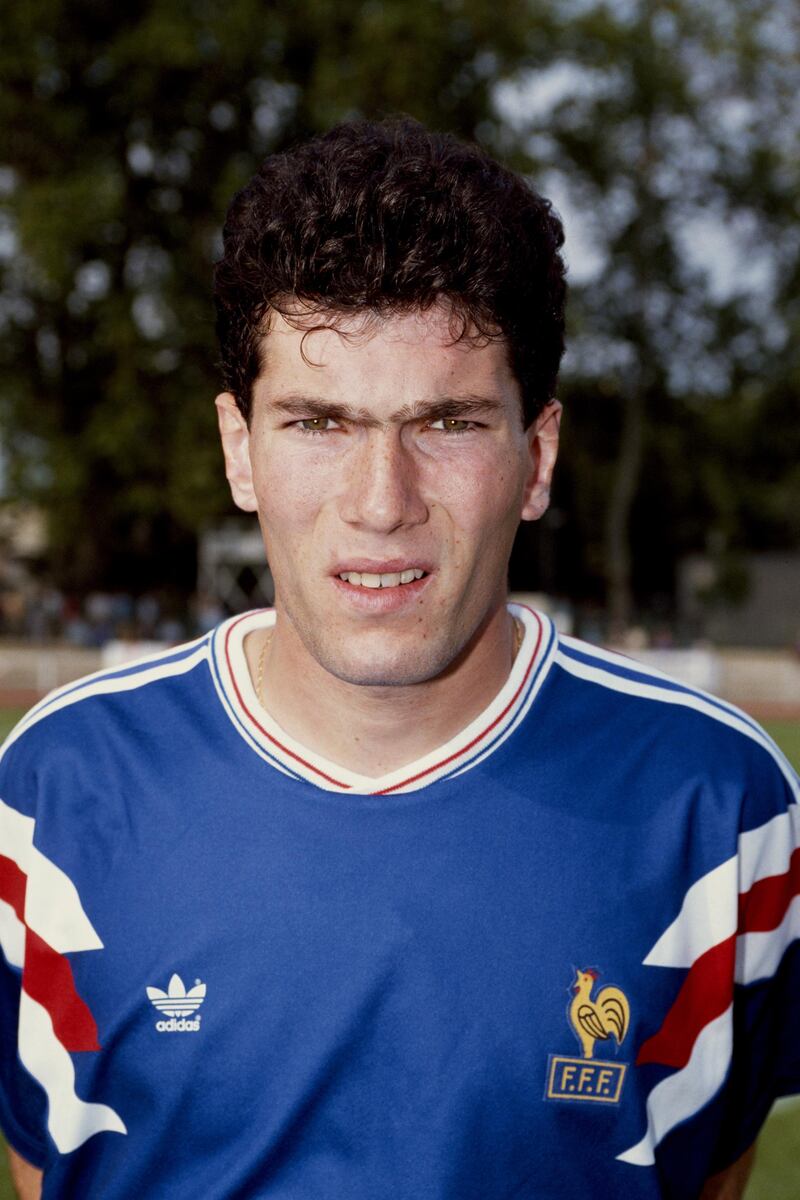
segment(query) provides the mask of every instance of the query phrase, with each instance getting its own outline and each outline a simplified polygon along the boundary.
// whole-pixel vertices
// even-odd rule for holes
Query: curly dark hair
[[[524,425],[529,425],[553,396],[564,345],[565,265],[559,251],[563,243],[563,228],[549,201],[477,147],[403,117],[379,122],[360,121],[343,124],[287,151],[268,157],[251,181],[234,197],[225,220],[223,257],[215,266],[214,296],[224,384],[249,422],[253,384],[261,369],[260,347],[273,311],[298,320],[298,307],[317,324],[335,324],[336,317],[366,310],[381,316],[428,308],[442,298],[451,305],[453,338],[506,339],[512,369],[521,389]]]

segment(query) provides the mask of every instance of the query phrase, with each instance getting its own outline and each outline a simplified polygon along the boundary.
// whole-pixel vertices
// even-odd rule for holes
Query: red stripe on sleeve
[[[0,898],[9,904],[14,910],[20,921],[24,923],[24,908],[27,877],[13,860],[0,854]]]
[[[28,995],[42,1005],[50,1015],[56,1036],[68,1051],[96,1051],[100,1049],[95,1021],[88,1007],[77,992],[71,965],[65,957],[54,950],[31,929],[27,927],[23,987]]]
[[[50,1015],[56,1036],[68,1051],[100,1050],[96,1024],[88,1007],[78,994],[69,960],[53,949],[26,925],[25,958],[23,973],[23,987],[27,994],[43,1006]],[[20,921],[25,923],[24,909],[27,877],[14,861],[0,854],[0,898],[10,904]]]
[[[682,1069],[688,1062],[696,1039],[705,1026],[724,1012],[732,1002],[736,939],[733,935],[700,956],[691,967],[674,1002],[659,1031],[642,1045],[636,1060],[637,1064],[656,1063]]]
[[[781,923],[791,902],[800,892],[800,847],[791,856],[787,872],[780,875],[771,876],[757,881],[748,892],[739,896],[739,933],[764,932],[777,928]]]

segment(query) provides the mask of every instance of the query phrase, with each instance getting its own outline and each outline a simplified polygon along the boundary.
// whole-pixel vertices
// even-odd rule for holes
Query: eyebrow
[[[432,421],[447,417],[462,419],[499,411],[504,407],[501,399],[470,393],[453,396],[443,396],[402,406],[391,415],[390,421]],[[366,409],[354,408],[320,397],[305,396],[296,392],[274,398],[267,398],[267,405],[274,412],[305,418],[327,417],[336,420],[346,421],[370,427],[378,427],[384,423],[376,418]]]

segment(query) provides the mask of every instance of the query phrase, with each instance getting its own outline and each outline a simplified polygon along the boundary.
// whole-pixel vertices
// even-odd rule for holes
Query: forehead
[[[335,327],[329,314],[306,315],[300,323],[276,313],[262,343],[261,370],[254,391],[266,399],[282,391],[308,390],[309,395],[339,396],[346,389],[349,399],[372,405],[465,392],[487,395],[519,404],[518,387],[510,369],[506,339],[477,339],[477,331],[467,327],[466,337],[455,341],[449,308],[437,305],[424,312],[418,310],[384,317],[368,312],[335,317]]]

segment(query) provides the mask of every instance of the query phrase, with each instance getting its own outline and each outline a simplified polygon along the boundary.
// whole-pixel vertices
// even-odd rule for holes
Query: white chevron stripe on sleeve
[[[800,844],[800,805],[791,808],[754,829],[739,835],[738,853],[696,881],[687,892],[679,914],[661,936],[644,960],[645,965],[689,968],[698,957],[736,932],[738,923],[738,896],[745,893],[761,879],[783,874],[789,869],[791,857]]]
[[[684,1120],[698,1112],[717,1093],[728,1071],[732,1049],[732,1005],[723,1014],[705,1026],[695,1042],[689,1061],[685,1067],[664,1079],[650,1092],[647,1102],[648,1129],[641,1141],[617,1156],[617,1160],[639,1166],[652,1166],[655,1160],[654,1149],[669,1132]]]
[[[7,962],[11,965],[21,970],[24,963],[25,935],[25,928],[18,918],[13,908],[5,901],[0,899],[0,945]]]
[[[85,1102],[78,1097],[75,1090],[75,1071],[70,1055],[56,1037],[50,1017],[42,1006],[27,995],[23,988],[21,996],[19,1026],[19,1054],[23,1065],[42,1086],[48,1097],[48,1130],[59,1151],[64,1154],[73,1151],[96,1133],[106,1131],[127,1134],[127,1129],[118,1114],[107,1105]]]
[[[772,930],[746,933],[737,939],[736,950],[735,981],[740,984],[747,985],[770,977],[775,974],[789,945],[800,937],[800,896],[795,896],[789,905],[780,924]]]
[[[785,812],[756,828],[740,835],[739,842],[740,875],[739,882],[739,893],[746,893],[756,881],[770,876],[783,874],[789,869],[791,856],[800,845],[800,805],[793,805]]]
[[[0,845],[4,854],[15,862],[27,877],[25,923],[53,949],[60,953],[102,948],[102,943],[83,909],[77,890],[67,875],[33,845],[34,820],[12,808],[0,799]]]
[[[738,882],[737,859],[735,855],[700,878],[688,889],[678,915],[657,941],[644,960],[644,965],[689,968],[703,953],[735,934],[738,922]]]

